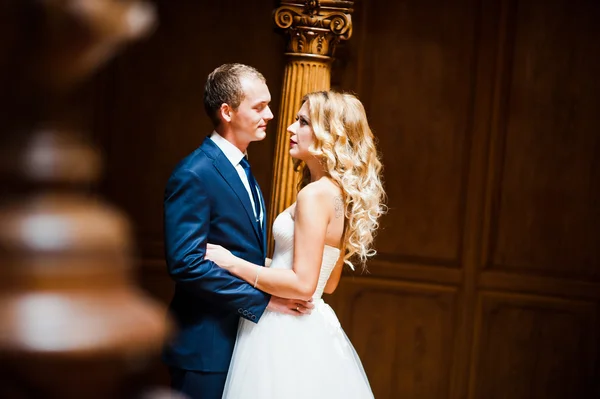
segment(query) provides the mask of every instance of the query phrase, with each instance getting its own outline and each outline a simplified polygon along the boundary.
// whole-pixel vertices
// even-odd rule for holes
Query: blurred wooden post
[[[277,135],[274,161],[273,184],[269,214],[269,221],[272,223],[277,215],[288,207],[295,201],[297,179],[289,152],[289,135],[286,129],[294,120],[303,96],[310,92],[330,89],[331,63],[336,45],[341,40],[350,39],[352,32],[352,24],[351,17],[353,1],[329,0],[298,0],[294,1],[281,1],[281,6],[274,11],[275,24],[284,31],[288,38],[287,53],[287,62],[285,68],[279,116],[277,120]],[[273,235],[269,234],[269,252],[273,253]]]
[[[120,46],[147,33],[154,24],[154,9],[141,1],[99,0],[47,0],[42,2],[8,1],[0,4],[2,44],[0,48],[0,88],[3,92],[0,158],[0,368],[0,397],[118,398],[131,396],[138,390],[131,377],[144,368],[148,359],[159,351],[168,331],[164,309],[146,299],[134,287],[129,276],[131,246],[129,224],[124,216],[108,205],[86,195],[86,187],[99,176],[101,163],[97,153],[73,131],[68,99],[75,86],[111,57]]]

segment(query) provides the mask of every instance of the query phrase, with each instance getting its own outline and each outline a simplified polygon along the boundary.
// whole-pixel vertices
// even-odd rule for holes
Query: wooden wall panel
[[[456,290],[442,286],[400,283],[369,279],[357,278],[346,282],[337,297],[344,297],[344,305],[334,301],[333,305],[338,309],[338,314],[364,365],[377,398],[430,398],[447,397],[453,347],[447,343],[452,341],[455,320]]]
[[[499,2],[430,1],[360,2],[356,13],[357,35],[342,52],[340,88],[357,92],[365,103],[373,127],[382,147],[390,209],[376,243],[380,253],[369,265],[371,279],[386,278],[390,286],[398,282],[425,289],[420,283],[441,284],[455,290],[457,311],[450,331],[437,331],[441,340],[452,349],[450,390],[425,392],[403,377],[402,362],[396,362],[392,375],[381,363],[389,363],[393,347],[416,347],[410,336],[395,335],[396,321],[406,315],[408,324],[420,317],[398,304],[407,299],[383,286],[373,289],[366,280],[346,277],[331,303],[339,313],[353,312],[356,316],[341,318],[351,338],[357,343],[370,334],[380,338],[379,351],[370,348],[378,362],[365,362],[366,371],[374,374],[378,398],[409,397],[493,398],[591,397],[599,389],[593,378],[598,375],[598,318],[600,255],[598,248],[600,204],[599,107],[598,53],[600,2],[551,2],[506,0]],[[387,322],[375,321],[374,326],[353,324],[354,320],[374,317],[391,302],[390,295],[395,295],[398,316],[386,313]],[[368,286],[372,300],[359,307],[354,299],[355,293]],[[413,359],[411,372],[418,373],[418,362]],[[510,382],[517,369],[522,375]],[[560,341],[563,330],[573,327]]]
[[[390,211],[383,221],[383,228],[378,240],[379,259],[394,260],[416,260],[422,263],[458,266],[460,255],[465,187],[465,178],[470,138],[469,132],[474,76],[472,66],[476,55],[473,34],[477,21],[473,2],[469,0],[451,3],[430,0],[426,1],[363,2],[364,12],[360,17],[365,19],[357,33],[366,37],[357,43],[366,43],[360,56],[365,58],[361,81],[369,83],[355,88],[365,103],[374,130],[382,149]]]
[[[591,378],[596,354],[594,349],[597,338],[595,319],[598,310],[596,305],[592,303],[549,298],[512,295],[493,293],[482,293],[478,317],[479,326],[477,359],[474,364],[475,375],[472,381],[477,390],[472,397],[486,399],[504,398],[519,399],[542,398],[586,398],[591,389]]]
[[[600,231],[600,136],[598,132],[600,121],[600,79],[594,78],[600,69],[598,42],[597,14],[600,6],[582,2],[575,6],[569,1],[552,1],[542,7],[536,1],[520,1],[514,15],[514,44],[512,50],[512,62],[508,67],[511,78],[506,89],[505,130],[500,132],[504,146],[496,167],[500,174],[496,195],[499,199],[489,262],[497,269],[600,279],[600,253],[597,248]]]

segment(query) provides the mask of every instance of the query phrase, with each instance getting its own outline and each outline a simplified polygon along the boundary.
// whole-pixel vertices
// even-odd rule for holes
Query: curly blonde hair
[[[343,241],[344,255],[344,262],[355,270],[353,260],[357,259],[365,272],[367,259],[377,253],[372,246],[379,218],[387,210],[384,204],[385,194],[381,179],[382,165],[378,155],[373,134],[368,124],[365,110],[361,102],[354,95],[332,91],[322,91],[307,94],[301,101],[309,103],[309,117],[315,139],[309,150],[323,165],[328,175],[342,189],[344,201],[345,221]],[[301,172],[298,190],[310,183],[310,172],[303,162],[295,160],[295,170]]]

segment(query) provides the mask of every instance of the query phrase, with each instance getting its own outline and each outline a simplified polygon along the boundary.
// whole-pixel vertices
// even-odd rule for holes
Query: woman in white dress
[[[311,314],[299,317],[266,311],[257,324],[241,320],[223,397],[231,399],[332,399],[373,398],[372,392],[358,356],[342,329],[334,312],[321,298],[322,293],[332,293],[338,285],[344,262],[353,269],[357,263],[364,268],[365,261],[375,253],[372,244],[379,217],[384,211],[384,193],[380,178],[381,166],[364,108],[356,96],[329,91],[312,93],[305,96],[295,122],[287,129],[290,134],[290,154],[302,176],[296,203],[279,215],[274,222],[275,251],[269,267],[255,265],[236,257],[222,247],[209,244],[206,257],[261,290],[280,297],[313,300],[315,307]]]

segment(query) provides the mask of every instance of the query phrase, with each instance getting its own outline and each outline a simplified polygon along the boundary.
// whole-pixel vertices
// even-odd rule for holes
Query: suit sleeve
[[[169,180],[165,193],[164,204],[165,248],[168,270],[171,277],[177,284],[178,288],[209,301],[216,306],[222,306],[253,322],[258,322],[270,300],[270,295],[256,289],[244,281],[234,276],[211,261],[204,258],[210,227],[210,202],[202,181],[193,171],[182,169],[174,173]]]

